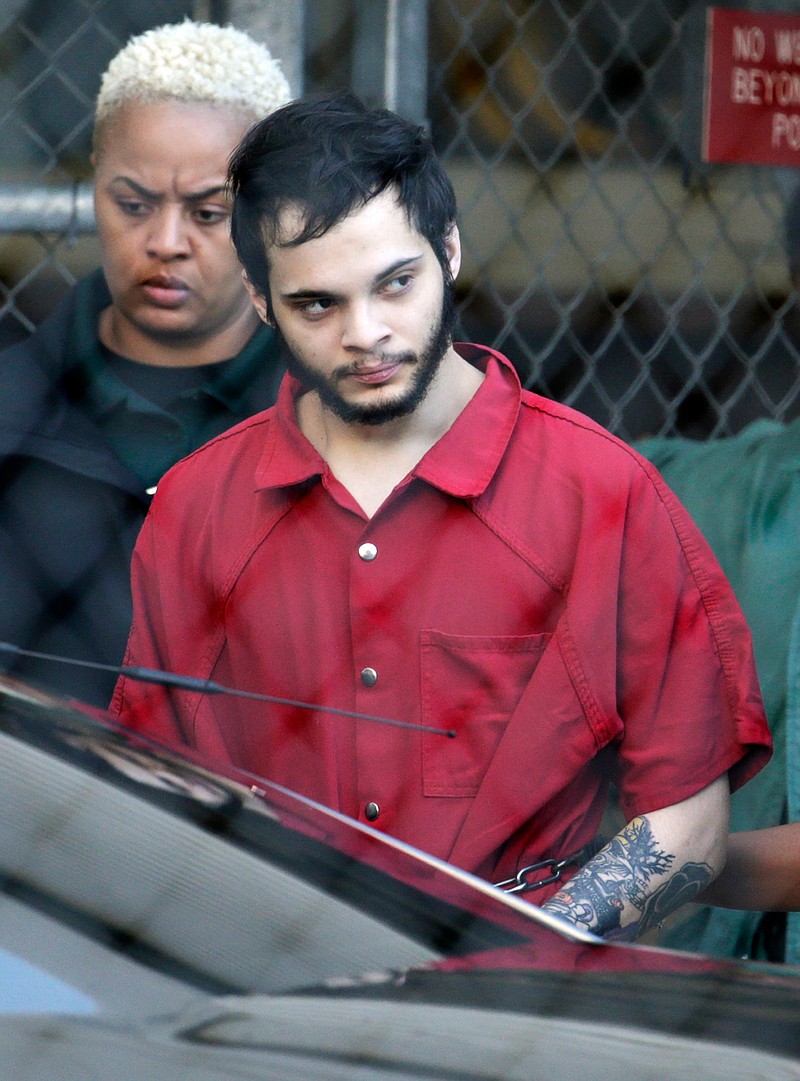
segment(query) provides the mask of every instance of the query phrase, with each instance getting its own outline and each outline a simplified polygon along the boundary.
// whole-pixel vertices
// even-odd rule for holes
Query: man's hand
[[[603,937],[634,939],[658,924],[670,913],[683,904],[694,899],[721,871],[725,862],[729,812],[729,787],[727,777],[723,776],[698,793],[678,804],[636,817],[543,906],[546,910]]]

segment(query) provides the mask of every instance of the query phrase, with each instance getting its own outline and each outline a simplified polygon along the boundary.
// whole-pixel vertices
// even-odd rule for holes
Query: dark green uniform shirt
[[[282,369],[276,361],[273,331],[261,325],[241,352],[231,359],[195,367],[172,368],[144,364],[115,355],[98,341],[97,329],[100,312],[110,303],[110,297],[95,275],[77,285],[76,304],[71,328],[72,386],[81,390],[84,404],[111,444],[117,457],[139,477],[147,490],[156,486],[160,478],[175,462],[256,410],[262,403],[274,400]],[[275,384],[272,392],[263,393],[265,375]]]
[[[800,419],[787,425],[760,419],[733,438],[702,442],[676,438],[650,439],[636,447],[656,465],[709,541],[738,598],[749,624],[765,706],[774,740],[774,757],[761,773],[731,797],[731,831],[749,830],[775,825],[785,820],[800,821]],[[667,945],[732,956],[746,955],[760,914],[688,905],[665,941]],[[800,914],[789,914],[785,960],[800,964]]]

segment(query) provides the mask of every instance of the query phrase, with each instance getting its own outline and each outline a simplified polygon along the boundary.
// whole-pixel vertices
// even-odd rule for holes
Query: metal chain
[[[560,880],[567,867],[573,866],[580,868],[596,855],[608,841],[602,837],[596,837],[570,856],[560,860],[549,858],[535,862],[524,867],[513,877],[493,884],[498,888],[509,894],[523,893],[535,891]],[[544,878],[534,878],[530,877],[544,870],[550,871]]]

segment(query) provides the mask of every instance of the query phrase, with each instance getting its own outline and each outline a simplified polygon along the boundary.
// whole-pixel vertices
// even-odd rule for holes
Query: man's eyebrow
[[[423,252],[416,255],[402,257],[375,275],[373,279],[373,284],[377,284],[390,278],[401,270],[412,266],[422,260]],[[282,294],[282,299],[289,301],[301,301],[325,298],[335,300],[341,299],[339,295],[333,292],[322,289],[304,289]]]
[[[399,271],[421,261],[423,257],[423,252],[419,254],[400,258],[394,263],[389,266],[374,278],[375,283],[385,280],[391,277]]]
[[[163,198],[163,192],[153,191],[124,174],[113,177],[112,184],[122,182],[132,189],[132,191],[141,197],[153,201],[157,201]],[[227,189],[225,183],[220,183],[197,192],[184,193],[181,197],[184,201],[195,203],[226,193]]]

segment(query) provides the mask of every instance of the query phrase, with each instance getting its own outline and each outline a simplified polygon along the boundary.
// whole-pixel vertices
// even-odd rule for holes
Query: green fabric
[[[800,821],[800,596],[798,596],[791,631],[788,664],[788,685],[786,722],[787,740],[787,749],[788,814],[791,821]],[[788,919],[786,949],[786,961],[793,964],[800,964],[800,913],[790,913]]]
[[[72,366],[70,378],[119,459],[148,487],[156,485],[162,476],[176,461],[262,407],[258,393],[265,368],[278,368],[273,331],[260,325],[251,339],[236,357],[219,365],[206,365],[207,377],[199,386],[179,393],[165,409],[129,386],[114,373],[107,362],[107,353],[96,336],[99,314],[111,301],[102,273],[98,271],[76,285],[74,314],[69,337]]]
[[[788,425],[759,420],[734,438],[700,443],[683,439],[653,439],[641,442],[636,448],[656,465],[704,533],[728,577],[750,624],[763,696],[775,743],[775,754],[767,767],[732,798],[732,831],[774,826],[784,819],[787,806],[792,820],[800,820],[800,626],[800,420]],[[663,945],[727,956],[746,956],[760,914],[689,905],[664,936]],[[788,961],[800,962],[800,923],[790,916]],[[789,651],[793,623],[796,631]]]

